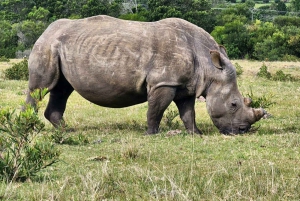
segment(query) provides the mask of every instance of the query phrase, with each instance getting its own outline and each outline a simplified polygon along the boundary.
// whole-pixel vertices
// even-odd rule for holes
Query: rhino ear
[[[226,46],[220,45],[219,44],[220,52],[226,56],[228,59],[227,51],[225,47]]]
[[[220,53],[218,51],[212,50],[211,49],[210,53],[213,65],[217,68],[219,69],[223,69],[222,65],[221,67],[221,62]]]

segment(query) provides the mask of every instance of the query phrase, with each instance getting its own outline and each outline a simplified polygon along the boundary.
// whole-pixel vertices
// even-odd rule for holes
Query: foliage
[[[300,0],[291,0],[291,9],[294,11],[300,11]]]
[[[148,21],[156,21],[165,18],[171,17],[175,17],[185,19],[201,27],[207,31],[211,32],[215,23],[215,19],[211,12],[211,6],[208,0],[181,0],[177,1],[161,0],[148,0],[148,13],[147,15]]]
[[[30,106],[25,106],[25,110],[16,115],[15,110],[11,111],[7,109],[2,109],[0,112],[0,133],[1,135],[0,140],[1,144],[0,163],[1,179],[9,181],[25,181],[26,179],[30,179],[43,169],[53,164],[58,161],[59,152],[56,149],[53,144],[44,138],[38,137],[38,136],[44,128],[44,123],[39,118],[34,109]],[[37,101],[46,94],[46,90],[38,90],[32,93],[36,101]]]
[[[5,57],[6,56],[1,56],[0,58],[0,62],[9,62],[11,60]]]
[[[217,42],[225,46],[231,59],[239,58],[246,58],[271,61],[300,58],[300,48],[299,23],[299,16],[293,16],[293,13],[286,14],[286,11],[299,11],[300,0],[292,0],[289,7],[282,1],[277,1],[257,9],[254,8],[256,1],[249,0],[235,1],[238,3],[229,4],[224,1],[192,0],[180,0],[176,1],[164,0],[85,0],[62,0],[58,1],[54,0],[6,0],[0,2],[0,56],[4,56],[8,58],[15,58],[18,51],[30,50],[38,38],[50,23],[61,18],[77,19],[101,14],[108,15],[128,20],[145,21],[155,21],[169,17],[176,17],[184,19],[202,28],[213,35]],[[217,8],[223,9],[212,9],[212,5]],[[295,31],[289,32],[292,29],[298,29]]]
[[[58,127],[60,128],[55,129],[55,131],[50,135],[50,139],[54,141],[55,143],[62,144],[76,145],[83,144],[88,144],[89,142],[88,138],[85,136],[81,134],[77,135],[79,136],[74,136],[70,135],[70,132],[68,132],[67,133],[66,128]]]
[[[270,79],[272,76],[270,72],[268,72],[268,68],[265,64],[264,62],[261,68],[260,68],[258,73],[257,74],[258,78],[259,77]]]
[[[18,38],[16,30],[13,27],[10,22],[6,20],[2,20],[1,22],[0,20],[0,56],[4,56],[8,58],[14,58],[15,56],[15,52],[17,48],[18,44]]]
[[[297,81],[298,79],[294,77],[290,74],[286,74],[281,70],[276,71],[275,75],[271,75],[270,71],[269,73],[267,67],[264,63],[263,66],[260,68],[258,73],[257,74],[258,77],[260,77],[274,80],[275,81]]]
[[[168,108],[167,109],[165,112],[163,118],[164,116],[164,121],[166,125],[169,130],[173,129],[177,129],[179,125],[179,123],[177,120],[173,120],[180,115],[179,114],[178,110],[175,110]]]
[[[272,100],[274,99],[274,95],[270,93],[262,95],[263,96],[258,96],[254,94],[252,88],[250,88],[250,92],[246,94],[246,97],[249,97],[252,101],[250,105],[250,107],[257,108],[262,108],[266,109],[275,104],[277,104]]]
[[[272,76],[272,79],[276,81],[296,81],[296,77],[295,79],[291,74],[286,74],[281,70],[277,71],[276,71],[275,75]]]
[[[243,73],[243,68],[240,64],[236,62],[234,65],[236,69],[236,73],[238,77],[239,76]]]
[[[211,34],[219,44],[221,44],[225,46],[227,50],[228,56],[233,59],[236,58],[242,58],[246,56],[251,50],[251,44],[249,43],[250,39],[249,35],[246,30],[246,26],[245,26],[243,21],[237,19],[227,23],[223,26],[217,26],[213,32]]]
[[[81,16],[84,17],[88,17],[100,14],[111,15],[109,16],[117,17],[120,15],[121,7],[122,6],[118,3],[113,1],[114,2],[110,2],[106,0],[88,0],[87,3],[82,6],[81,12]]]
[[[22,61],[15,64],[10,68],[6,69],[4,72],[5,78],[11,80],[28,80],[29,76],[28,65],[28,61],[25,57]]]

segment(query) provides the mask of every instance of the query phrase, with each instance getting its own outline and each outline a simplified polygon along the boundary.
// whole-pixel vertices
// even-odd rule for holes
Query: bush
[[[295,81],[297,80],[293,77],[292,76],[291,74],[286,74],[281,70],[279,70],[279,72],[278,70],[272,78],[273,80],[278,81]]]
[[[276,74],[272,76],[270,72],[268,72],[267,67],[264,63],[263,66],[262,66],[257,74],[258,77],[261,77],[274,80],[275,81],[297,81],[298,79],[294,77],[290,74],[286,74],[281,70],[280,70],[275,73]]]
[[[77,136],[72,136],[66,132],[66,128],[62,127],[60,127],[54,131],[53,134],[50,135],[50,137],[55,143],[60,144],[78,145],[87,144],[89,143],[89,141],[87,137],[81,134],[80,134]]]
[[[6,56],[1,56],[0,58],[0,62],[9,62],[11,60],[5,57]]]
[[[292,26],[300,27],[300,18],[295,16],[279,16],[275,18],[274,19],[274,24],[279,27]]]
[[[26,59],[22,59],[24,60],[20,62],[13,65],[12,67],[5,70],[4,73],[5,78],[11,80],[28,80],[29,76],[28,65],[28,60]]]
[[[58,150],[54,146],[54,144],[44,138],[40,137],[38,139],[38,135],[44,128],[44,123],[39,119],[38,115],[31,106],[24,106],[27,108],[16,115],[14,111],[10,111],[7,109],[0,110],[0,146],[1,150],[0,157],[0,169],[1,173],[0,178],[7,181],[24,181],[33,177],[36,173],[58,161],[59,154]],[[37,101],[46,94],[46,90],[36,90],[33,95]]]
[[[236,65],[234,65],[236,69],[236,73],[238,77],[239,76],[243,73],[243,69],[241,65],[237,63],[234,64]]]
[[[252,90],[250,87],[250,93],[247,94],[246,97],[249,97],[252,101],[250,105],[250,107],[257,108],[263,108],[265,109],[270,107],[271,106],[275,104],[276,103],[272,101],[272,100],[274,96],[273,94],[267,94],[262,96],[258,96],[254,95]]]
[[[164,117],[164,121],[166,125],[169,130],[173,129],[177,129],[179,126],[179,122],[177,120],[173,121],[175,118],[179,116],[179,114],[178,110],[174,110],[167,108],[167,109],[164,114],[163,119]]]
[[[282,59],[284,61],[295,61],[293,62],[297,61],[300,61],[300,59],[297,57],[293,55],[291,55],[285,54]]]
[[[267,65],[266,67],[265,63],[262,64],[264,65],[260,68],[258,73],[257,74],[258,77],[267,78],[267,79],[271,79],[271,77],[272,77],[270,72],[268,72]]]

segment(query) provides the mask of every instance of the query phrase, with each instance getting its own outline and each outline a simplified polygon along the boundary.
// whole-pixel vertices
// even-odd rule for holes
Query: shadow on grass
[[[118,122],[103,122],[98,124],[92,123],[94,124],[83,124],[75,126],[70,125],[69,124],[67,130],[66,128],[66,132],[70,133],[75,132],[80,132],[95,131],[107,133],[123,132],[126,133],[134,132],[143,134],[146,132],[147,128],[147,123],[145,122],[140,122],[133,120],[130,121]],[[202,131],[202,135],[208,135],[206,136],[219,134],[219,132],[217,128],[211,123],[200,123],[202,124],[197,124],[197,127]],[[160,130],[161,131],[157,134],[164,133],[174,130],[180,130],[183,134],[187,133],[187,131],[184,127],[183,122],[182,124],[181,122],[179,126],[169,128],[168,126],[164,125],[164,123],[161,123]]]

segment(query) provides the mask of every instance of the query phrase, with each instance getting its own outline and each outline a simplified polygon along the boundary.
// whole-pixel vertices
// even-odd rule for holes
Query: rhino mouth
[[[250,130],[251,126],[238,126],[240,127],[232,128],[225,128],[219,129],[220,133],[227,135],[243,134],[247,133]]]

